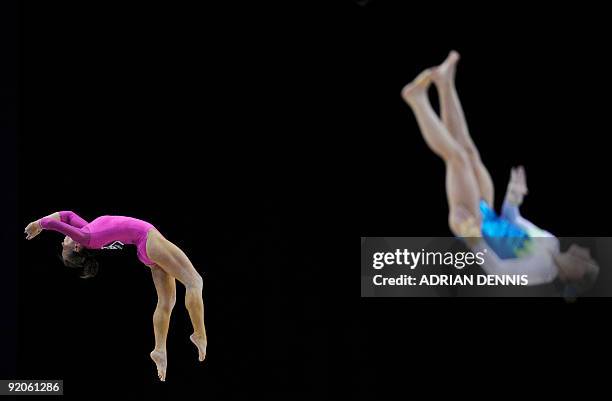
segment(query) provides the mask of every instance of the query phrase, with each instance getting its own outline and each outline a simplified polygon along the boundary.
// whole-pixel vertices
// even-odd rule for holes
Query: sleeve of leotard
[[[75,213],[71,211],[60,211],[59,213],[61,221],[70,225],[74,227],[81,228],[88,224],[88,222],[79,216]]]
[[[68,236],[77,242],[83,245],[88,245],[89,241],[89,234],[81,228],[76,227],[51,217],[47,217],[40,219],[40,224],[43,229],[56,231]]]
[[[487,247],[483,240],[472,249],[476,252],[482,252],[484,261],[482,267],[488,275],[527,275],[528,286],[552,283],[558,274],[557,269],[543,249],[537,249],[532,253],[522,257],[510,259],[500,259],[493,250]]]

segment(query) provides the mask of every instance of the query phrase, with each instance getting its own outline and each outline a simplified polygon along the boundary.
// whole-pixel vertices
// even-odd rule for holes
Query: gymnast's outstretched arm
[[[528,191],[526,183],[526,176],[523,166],[519,166],[511,169],[511,174],[506,193],[502,207],[502,216],[529,232],[534,232],[538,230],[538,228],[530,222],[522,217],[519,209],[523,202],[524,197]]]
[[[60,221],[61,221],[75,227],[80,228],[81,228],[88,224],[88,222],[75,213],[71,211],[59,211],[61,212],[56,212],[58,213],[60,217]]]
[[[524,197],[528,192],[526,181],[525,168],[522,166],[511,169],[511,174],[510,179],[502,208],[502,216],[526,230],[527,232],[532,233],[544,232],[547,236],[552,235],[543,231],[526,219],[522,217],[519,209],[523,202]]]
[[[524,197],[528,192],[525,171],[523,166],[519,166],[511,169],[511,174],[502,208],[502,216],[513,222],[514,222],[521,217],[519,209],[523,202]]]
[[[45,217],[31,223],[26,227],[25,232],[27,234],[26,239],[32,239],[42,232],[42,229],[48,229],[56,231],[68,236],[75,241],[85,245],[89,242],[89,234],[81,229],[89,223],[72,211],[59,211],[51,214]]]

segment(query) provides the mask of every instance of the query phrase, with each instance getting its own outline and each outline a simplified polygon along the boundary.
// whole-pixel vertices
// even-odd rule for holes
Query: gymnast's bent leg
[[[432,81],[432,70],[426,70],[411,83],[405,86],[402,91],[402,96],[412,109],[414,113],[422,135],[431,150],[444,160],[446,167],[446,188],[449,207],[449,226],[455,235],[461,236],[461,225],[468,216],[475,219],[475,224],[480,227],[479,199],[480,195],[479,186],[466,151],[453,137],[432,108],[428,96],[428,89]]]
[[[191,320],[194,331],[190,339],[197,347],[200,361],[204,360],[206,355],[207,339],[204,321],[204,307],[202,294],[203,286],[203,282],[202,278],[183,251],[156,231],[151,231],[147,244],[147,256],[168,274],[178,280],[184,285],[186,290],[185,303],[187,309]]]
[[[439,66],[432,71],[432,79],[438,91],[442,118],[443,123],[454,138],[465,151],[468,157],[478,183],[481,197],[493,208],[494,199],[494,186],[490,175],[488,171],[481,160],[480,155],[470,135],[462,106],[459,99],[455,84],[455,79],[456,65],[459,59],[459,54],[455,51],[451,51],[446,60]]]

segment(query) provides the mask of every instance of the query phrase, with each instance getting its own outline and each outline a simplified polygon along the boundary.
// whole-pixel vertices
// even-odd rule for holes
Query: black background
[[[512,362],[522,363],[525,375],[584,365],[587,355],[607,353],[604,339],[611,337],[602,320],[608,303],[581,300],[571,305],[559,300],[359,300],[357,277],[348,276],[348,239],[359,231],[361,236],[448,235],[443,164],[426,148],[411,113],[398,94],[423,68],[439,63],[453,47],[462,54],[456,81],[474,139],[497,187],[496,206],[500,205],[511,165],[525,164],[531,191],[522,210],[528,218],[559,236],[607,235],[607,102],[605,91],[609,84],[603,15],[596,9],[539,8],[518,2],[484,6],[414,5],[379,0],[362,7],[353,2],[283,2],[215,4],[204,7],[70,3],[21,6],[19,181],[19,225],[56,210],[72,209],[89,220],[101,214],[124,214],[149,220],[184,249],[203,276],[209,347],[207,360],[201,367],[187,338],[191,328],[180,298],[174,312],[169,337],[168,383],[158,384],[148,354],[153,345],[151,317],[156,299],[150,275],[129,250],[104,256],[100,276],[87,282],[70,275],[55,257],[62,236],[51,234],[20,244],[18,377],[64,378],[67,394],[113,393],[118,386],[135,394],[149,392],[168,397],[189,392],[213,399],[246,399],[257,394],[328,398],[334,389],[351,398],[381,399],[380,392],[405,393],[407,384],[435,377],[458,378],[469,361],[476,361],[485,377]]]
[[[16,367],[17,320],[16,276],[17,253],[16,248],[19,238],[15,236],[15,228],[18,223],[17,215],[13,212],[17,206],[17,195],[16,191],[17,177],[16,153],[17,141],[17,108],[18,90],[16,77],[18,72],[17,56],[18,52],[16,21],[14,17],[17,11],[16,5],[9,2],[3,2],[0,6],[0,17],[4,17],[0,25],[0,52],[3,56],[4,62],[0,63],[0,130],[3,140],[0,150],[0,174],[4,187],[3,195],[0,204],[5,211],[5,223],[0,225],[1,239],[4,251],[2,266],[2,278],[0,282],[0,305],[2,305],[0,324],[0,343],[4,345],[0,350],[0,378],[13,377]]]

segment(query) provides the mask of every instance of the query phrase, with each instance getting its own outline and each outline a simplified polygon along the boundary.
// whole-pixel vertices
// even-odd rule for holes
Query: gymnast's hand
[[[42,232],[42,227],[40,224],[40,220],[35,220],[37,221],[32,222],[26,226],[25,231],[27,240],[30,240],[35,237]]]
[[[528,193],[525,171],[523,166],[519,166],[519,167],[511,169],[511,175],[506,194],[506,201],[514,205],[519,206],[522,204],[524,196]]]

